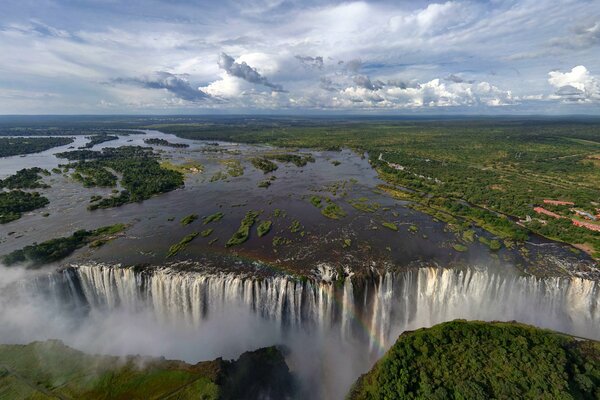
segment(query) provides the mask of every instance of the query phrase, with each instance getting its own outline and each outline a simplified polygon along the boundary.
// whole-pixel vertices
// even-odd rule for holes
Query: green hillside
[[[191,365],[183,362],[152,358],[99,356],[86,354],[68,347],[56,340],[22,345],[0,345],[0,399],[104,399],[141,399],[252,399],[267,395],[273,398],[288,398],[293,387],[292,377],[278,348],[266,348],[243,354],[238,361],[226,361],[219,359]]]
[[[600,399],[600,343],[583,340],[517,323],[496,323],[453,321],[425,329],[404,333],[382,359],[366,374],[359,378],[348,396],[350,400],[384,399]]]

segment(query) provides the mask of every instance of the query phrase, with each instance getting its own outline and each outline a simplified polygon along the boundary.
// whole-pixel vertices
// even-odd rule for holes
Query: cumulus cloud
[[[404,84],[396,85],[387,85],[378,80],[379,86],[358,85],[350,86],[342,90],[337,100],[339,106],[349,106],[359,104],[363,107],[396,108],[441,107],[474,106],[498,106],[515,104],[516,100],[510,91],[503,90],[487,82],[446,82],[440,79],[435,79],[422,83],[408,85]]]
[[[548,82],[557,89],[551,98],[561,100],[567,102],[589,102],[600,101],[600,83],[599,79],[591,74],[585,66],[580,65],[575,67],[569,72],[551,71],[549,74]]]
[[[117,78],[112,80],[112,83],[136,85],[144,88],[153,89],[162,89],[171,93],[180,99],[192,102],[202,101],[210,97],[208,94],[199,89],[192,87],[185,76],[177,75],[162,71],[152,74],[152,75],[134,78]]]
[[[221,53],[218,62],[219,67],[231,75],[242,79],[251,83],[265,86],[270,88],[277,92],[284,92],[283,87],[280,85],[271,83],[267,78],[263,76],[254,68],[243,61],[239,63],[234,60],[236,59],[225,53]]]

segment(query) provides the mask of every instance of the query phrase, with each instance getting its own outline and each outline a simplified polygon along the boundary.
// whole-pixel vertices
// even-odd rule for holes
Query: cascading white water
[[[513,274],[493,272],[488,269],[464,269],[424,268],[380,275],[372,279],[359,280],[347,277],[343,283],[303,282],[291,277],[277,276],[259,279],[231,274],[210,274],[177,270],[166,267],[137,271],[132,268],[101,265],[71,267],[36,282],[57,301],[66,301],[75,304],[84,304],[94,309],[116,309],[138,310],[149,307],[160,322],[169,323],[182,320],[197,327],[212,316],[224,312],[231,306],[240,307],[274,322],[283,329],[316,329],[327,332],[336,331],[345,339],[361,338],[369,341],[373,351],[381,352],[403,331],[459,318],[489,320],[516,320],[589,338],[600,339],[600,283],[579,278],[538,278]]]

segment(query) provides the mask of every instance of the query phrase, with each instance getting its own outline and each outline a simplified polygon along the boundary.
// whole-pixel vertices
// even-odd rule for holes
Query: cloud
[[[444,79],[455,83],[461,83],[465,82],[469,83],[473,83],[476,81],[470,80],[468,80],[468,81],[459,76],[455,74],[450,74]]]
[[[569,72],[551,71],[549,74],[548,82],[557,89],[551,99],[557,99],[566,102],[591,102],[600,101],[600,80],[591,74],[585,66],[580,65],[575,67]]]
[[[117,78],[112,80],[112,83],[121,84],[127,84],[140,86],[149,89],[163,89],[173,94],[177,97],[186,101],[195,102],[205,100],[211,96],[199,89],[192,87],[188,81],[184,77],[166,72],[160,71],[151,75],[137,78]]]
[[[575,26],[571,30],[571,34],[556,38],[551,41],[551,45],[574,49],[591,47],[600,45],[600,21],[595,21],[587,24],[581,23]]]
[[[367,76],[363,75],[358,75],[353,77],[353,79],[354,83],[358,86],[372,91],[381,89],[385,84],[381,81],[377,80],[374,82],[370,81],[372,80]]]
[[[379,85],[373,85],[369,88],[368,84],[349,86],[340,92],[341,96],[337,100],[337,106],[350,106],[358,104],[362,107],[391,108],[418,108],[474,106],[484,106],[493,107],[514,104],[518,103],[510,91],[503,90],[487,82],[445,82],[440,79],[434,79],[426,82],[418,83],[389,85],[378,81]]]
[[[218,62],[219,67],[231,75],[242,79],[251,83],[262,85],[270,88],[277,92],[283,92],[283,86],[269,82],[267,78],[263,76],[254,68],[248,65],[246,62],[242,61],[241,63],[235,62],[234,58],[225,53],[221,53]]]
[[[323,57],[319,56],[314,57],[308,56],[304,56],[296,55],[295,58],[300,61],[300,63],[306,66],[319,69],[323,69],[324,63]]]

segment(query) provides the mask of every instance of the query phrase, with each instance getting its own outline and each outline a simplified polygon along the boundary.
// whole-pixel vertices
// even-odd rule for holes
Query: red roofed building
[[[600,225],[598,225],[587,222],[575,220],[571,220],[573,221],[573,225],[586,228],[593,231],[597,231],[600,232]]]
[[[545,199],[542,201],[546,204],[555,205],[574,205],[574,203],[572,202],[563,201],[555,200]]]
[[[553,217],[558,219],[563,217],[555,213],[545,209],[541,207],[536,207],[535,206],[534,211],[540,214],[542,214]]]

